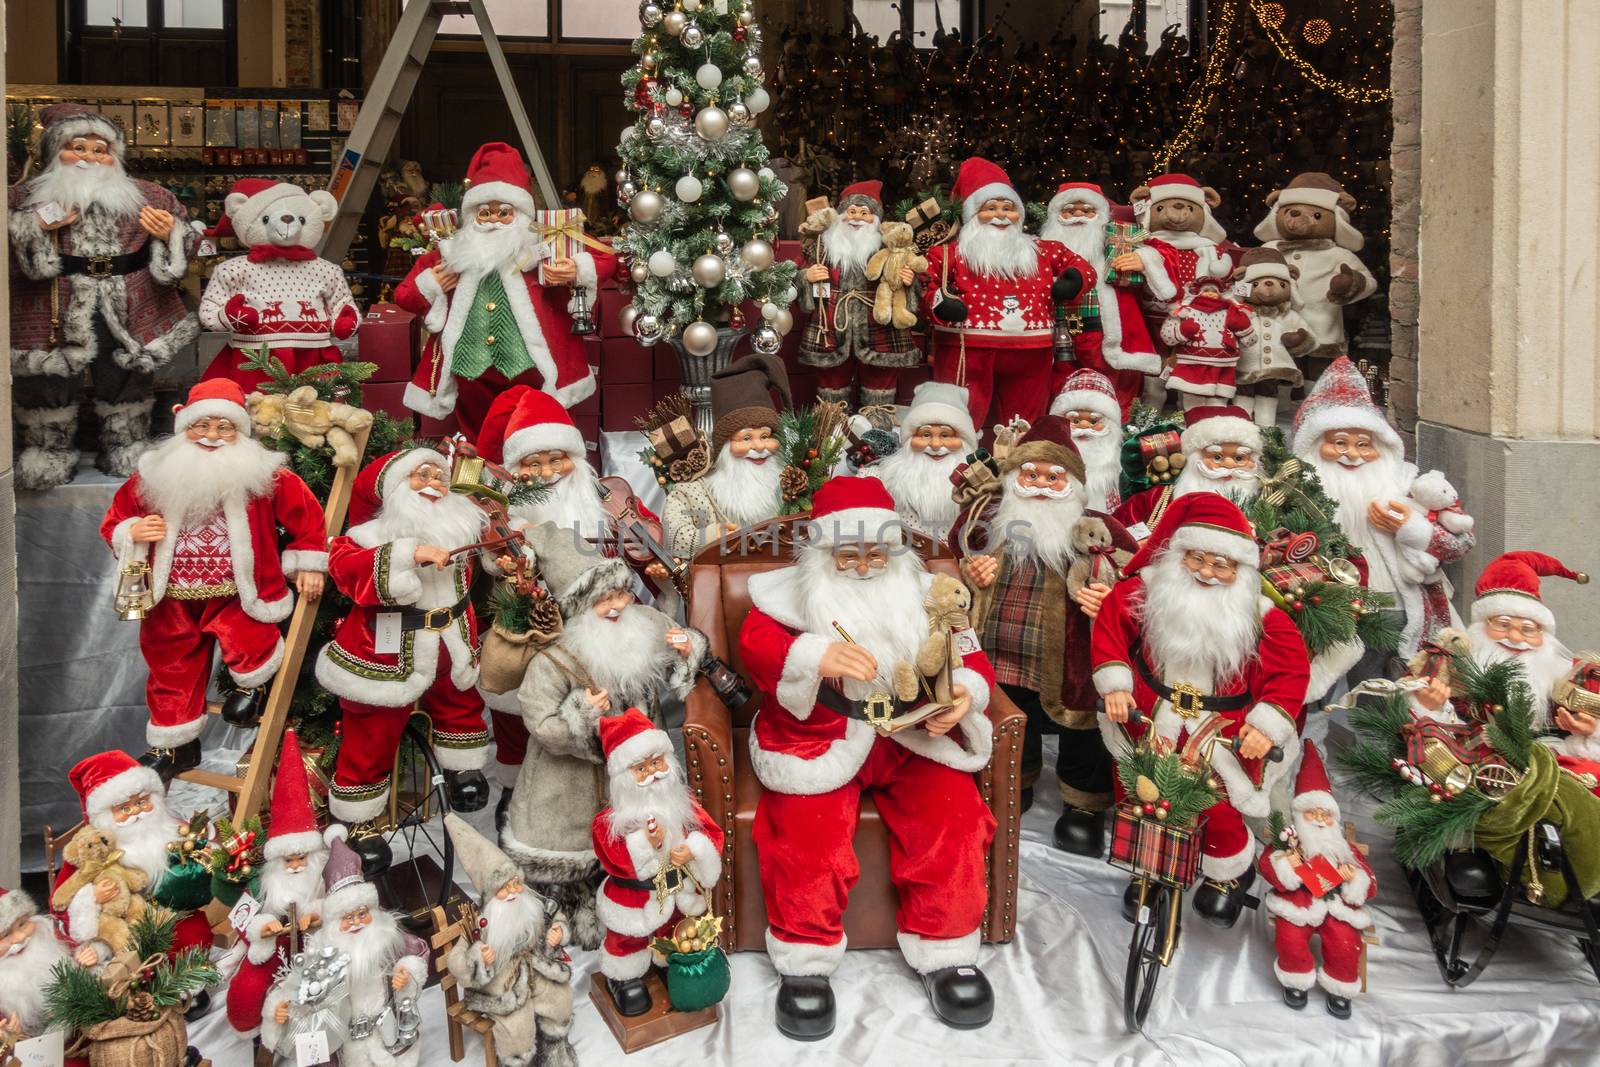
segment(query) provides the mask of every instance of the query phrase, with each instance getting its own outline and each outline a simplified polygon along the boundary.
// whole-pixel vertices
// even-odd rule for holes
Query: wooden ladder
[[[473,15],[478,28],[545,208],[560,206],[555,187],[498,40],[482,0],[412,0],[405,7],[371,85],[328,187],[339,202],[338,213],[324,235],[318,255],[335,263],[342,262],[366,210],[380,170],[385,163],[444,15]]]
[[[486,1067],[494,1067],[499,1062],[495,1049],[492,1019],[472,1011],[466,1007],[454,976],[449,973],[446,958],[451,948],[458,939],[469,936],[466,926],[467,919],[459,918],[453,922],[449,921],[443,908],[436,906],[432,910],[434,930],[430,943],[433,950],[434,968],[440,976],[440,986],[445,995],[448,1042],[452,1062],[460,1062],[465,1056],[464,1030],[469,1028],[479,1035],[482,1042]]]

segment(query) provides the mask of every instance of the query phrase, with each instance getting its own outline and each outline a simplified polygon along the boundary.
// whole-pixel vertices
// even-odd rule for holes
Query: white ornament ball
[[[696,23],[689,23],[684,28],[680,36],[681,43],[686,47],[692,49],[698,49],[704,42],[704,33]]]
[[[648,261],[648,268],[653,275],[664,278],[670,276],[676,268],[676,260],[670,251],[663,249],[651,254]]]
[[[754,171],[744,167],[740,167],[728,172],[725,180],[731,195],[740,202],[748,202],[754,199],[760,192],[759,180]]]
[[[700,110],[695,119],[696,132],[707,142],[720,142],[727,134],[729,127],[729,119],[727,113],[717,106],[713,105]]]
[[[624,336],[632,335],[636,321],[639,316],[638,309],[631,305],[623,308],[619,314],[618,323]]]
[[[778,333],[769,325],[764,324],[751,335],[751,342],[753,350],[759,354],[770,355],[776,354],[781,346],[781,339]]]
[[[701,0],[682,0],[681,5],[682,9],[686,12],[693,13],[698,11],[702,5]]]
[[[734,102],[728,109],[730,122],[736,127],[745,126],[750,120],[752,116],[747,106],[741,102]]]
[[[762,87],[758,86],[745,97],[744,102],[753,114],[758,115],[767,110],[771,103],[769,93]]]
[[[650,277],[650,272],[647,264],[635,262],[631,267],[629,272],[631,280],[636,284],[642,284]]]
[[[737,18],[740,25],[750,27],[754,21],[753,11],[748,6],[740,11]]]
[[[797,298],[797,291],[792,285],[783,292],[781,299],[781,303],[786,306],[791,305]]]
[[[775,172],[769,167],[764,166],[758,170],[758,174],[762,179],[771,180],[776,178]]]
[[[718,334],[715,327],[703,321],[697,321],[684,328],[681,339],[684,349],[691,354],[697,356],[705,356],[710,354],[717,348]]]
[[[677,180],[675,187],[675,192],[678,199],[685,203],[695,203],[701,198],[703,191],[702,181],[693,175],[686,175]]]
[[[774,318],[773,323],[774,327],[780,335],[786,335],[792,330],[794,323],[792,314],[786,309],[780,309],[778,315]]]
[[[742,259],[751,267],[757,269],[763,269],[772,265],[775,257],[774,250],[771,244],[765,240],[757,238],[746,243],[743,247],[741,254]]]
[[[695,76],[697,84],[709,91],[717,89],[722,83],[722,72],[716,64],[707,62],[697,69]]]
[[[666,14],[662,21],[662,28],[670,35],[675,37],[681,35],[687,23],[686,16],[680,11],[674,11]]]
[[[630,216],[637,222],[644,224],[649,224],[658,220],[662,212],[663,204],[661,196],[653,190],[646,189],[639,192],[631,201],[629,205]]]
[[[721,285],[725,277],[726,271],[726,266],[723,260],[717,255],[708,253],[704,255],[697,257],[692,266],[692,272],[695,282],[703,287],[710,288]]]
[[[630,125],[623,128],[620,134],[620,143],[624,144],[630,141],[637,135],[638,131],[636,126]]]
[[[663,11],[656,3],[650,2],[642,5],[639,14],[641,23],[645,28],[650,28],[659,24],[663,18]]]
[[[766,302],[761,305],[761,314],[764,319],[770,322],[776,318],[782,309],[777,305],[770,302]]]
[[[684,96],[681,90],[675,87],[672,87],[665,90],[663,98],[666,105],[675,108],[682,104]]]

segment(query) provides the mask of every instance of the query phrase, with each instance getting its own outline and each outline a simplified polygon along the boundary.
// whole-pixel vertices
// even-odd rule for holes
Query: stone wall
[[[1388,369],[1390,414],[1406,442],[1408,451],[1414,454],[1414,434],[1418,413],[1418,275],[1421,175],[1422,98],[1421,93],[1422,60],[1421,37],[1423,0],[1395,0],[1391,73],[1393,128],[1391,155],[1391,223],[1389,309],[1391,320],[1391,357]]]

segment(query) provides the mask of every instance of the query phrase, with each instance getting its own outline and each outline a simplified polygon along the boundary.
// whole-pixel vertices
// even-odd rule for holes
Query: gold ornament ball
[[[1151,469],[1159,473],[1163,473],[1167,471],[1170,465],[1168,457],[1164,456],[1156,456],[1151,460],[1150,465]]]
[[[1187,462],[1186,454],[1178,453],[1170,457],[1170,465],[1175,470],[1179,470],[1183,469]]]
[[[737,167],[726,175],[725,180],[731,195],[739,202],[749,202],[757,196],[760,190],[759,179],[755,172],[746,167]]]
[[[680,11],[673,11],[665,14],[662,20],[662,28],[670,35],[676,37],[682,33],[687,23],[687,17]]]
[[[727,113],[714,104],[700,110],[695,119],[695,128],[700,137],[709,142],[720,142],[727,136],[730,123]]]
[[[786,309],[779,309],[778,314],[772,318],[772,326],[781,335],[786,335],[792,330],[794,323],[792,314]]]
[[[692,272],[695,282],[702,287],[709,288],[721,285],[725,277],[725,265],[723,260],[717,255],[709,253],[696,258],[692,266]]]

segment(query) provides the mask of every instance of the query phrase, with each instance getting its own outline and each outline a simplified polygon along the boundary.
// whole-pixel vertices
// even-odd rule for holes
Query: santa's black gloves
[[[1051,291],[1052,298],[1058,302],[1065,302],[1073,300],[1080,292],[1083,286],[1083,276],[1076,268],[1068,267],[1057,276],[1052,284]]]
[[[968,314],[966,305],[961,301],[941,290],[939,294],[939,298],[933,309],[934,316],[947,323],[958,323],[964,321]]]

